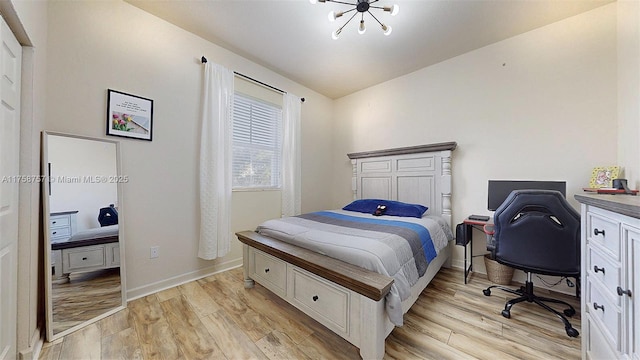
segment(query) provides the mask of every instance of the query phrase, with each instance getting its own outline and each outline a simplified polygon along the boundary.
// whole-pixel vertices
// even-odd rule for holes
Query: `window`
[[[281,184],[281,176],[282,112],[281,108],[273,104],[236,92],[234,98],[233,131],[233,141],[232,145],[233,161],[232,165],[233,189],[280,188]]]

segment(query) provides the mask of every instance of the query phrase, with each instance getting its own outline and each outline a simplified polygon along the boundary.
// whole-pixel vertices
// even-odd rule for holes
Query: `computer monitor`
[[[566,181],[529,181],[507,180],[488,180],[488,210],[495,211],[506,199],[513,190],[533,189],[546,190],[556,190],[562,193],[562,195],[566,197]]]

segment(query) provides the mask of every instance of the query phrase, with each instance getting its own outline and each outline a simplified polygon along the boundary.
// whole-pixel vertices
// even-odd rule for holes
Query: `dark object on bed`
[[[577,337],[579,333],[566,318],[574,315],[577,311],[569,304],[560,300],[536,296],[533,291],[532,273],[555,276],[574,277],[579,285],[580,267],[580,216],[567,202],[561,192],[552,190],[517,190],[512,192],[504,202],[496,211],[494,217],[494,228],[495,260],[500,263],[527,272],[527,279],[524,286],[517,290],[495,285],[483,290],[484,296],[490,296],[492,287],[520,296],[506,302],[502,315],[506,318],[510,318],[510,308],[521,301],[533,302],[556,315],[564,324],[567,335],[571,337]],[[562,313],[550,307],[546,302],[568,306]]]
[[[109,207],[101,208],[99,213],[98,220],[102,227],[112,225],[118,225],[118,214],[117,210],[114,206],[114,204],[110,204]]]
[[[386,205],[378,205],[373,215],[378,216],[382,216],[385,212],[387,208]]]

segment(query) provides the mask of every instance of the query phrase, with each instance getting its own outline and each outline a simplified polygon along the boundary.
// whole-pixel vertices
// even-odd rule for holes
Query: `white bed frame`
[[[384,293],[379,296],[371,296],[357,286],[358,280],[342,279],[339,268],[348,269],[354,267],[334,259],[321,259],[322,255],[309,254],[309,251],[249,232],[237,233],[244,249],[244,269],[245,287],[252,288],[255,280],[360,349],[362,359],[382,359],[385,352],[385,340],[394,327],[385,312]],[[455,142],[348,154],[353,166],[352,187],[355,199],[376,198],[423,204],[429,207],[427,214],[440,214],[451,224],[451,153],[457,147]],[[334,321],[331,314],[325,316],[322,309],[312,309],[317,304],[300,299],[298,294],[306,291],[307,283],[314,282],[345,299],[344,321]],[[412,288],[411,296],[402,303],[403,313],[407,312],[442,266],[450,267],[452,242],[429,264],[426,274]],[[269,264],[264,270],[270,275],[280,273],[287,280],[277,287],[259,269],[265,261]],[[371,275],[378,278],[383,277],[377,274]],[[274,270],[282,263],[279,271]],[[305,280],[296,281],[298,277]]]

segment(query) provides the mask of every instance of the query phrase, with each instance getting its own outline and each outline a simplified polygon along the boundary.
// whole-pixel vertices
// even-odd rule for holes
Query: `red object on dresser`
[[[601,194],[625,194],[625,190],[623,189],[600,188],[583,188],[584,192],[589,192]],[[630,190],[633,194],[637,194],[640,190]]]

